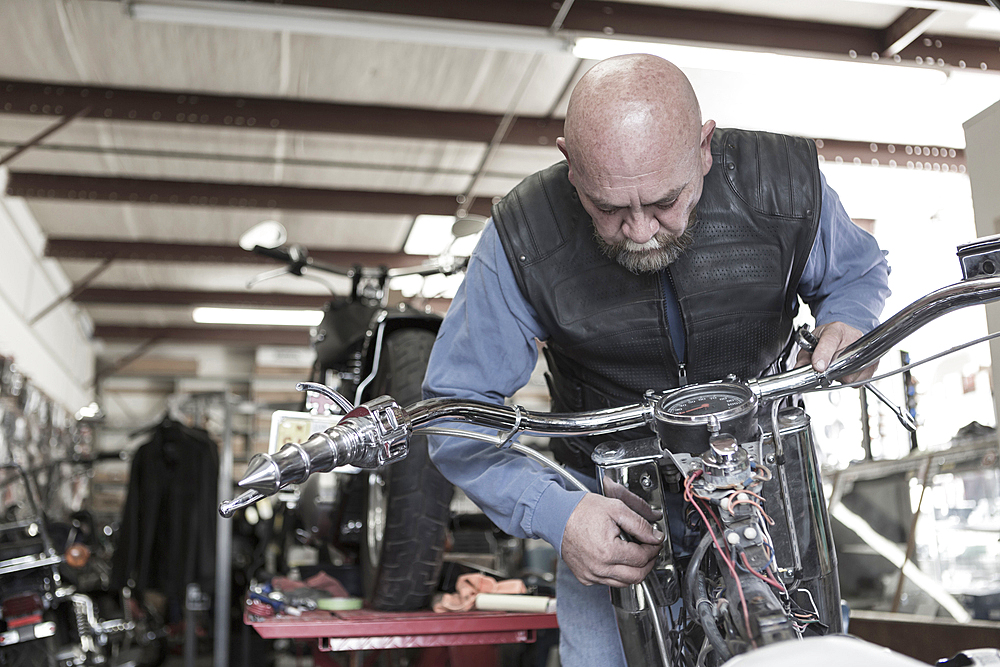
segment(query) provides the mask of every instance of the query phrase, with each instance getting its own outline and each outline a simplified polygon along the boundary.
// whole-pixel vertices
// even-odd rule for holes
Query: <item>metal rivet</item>
[[[525,255],[520,255],[519,258],[519,260],[523,262],[527,259]]]

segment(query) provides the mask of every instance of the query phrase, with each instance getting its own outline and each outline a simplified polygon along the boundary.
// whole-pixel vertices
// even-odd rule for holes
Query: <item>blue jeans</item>
[[[557,567],[556,580],[557,614],[560,630],[559,656],[562,667],[625,667],[625,659],[611,601],[609,587],[600,585],[583,586],[560,557]],[[600,493],[596,479],[571,471],[579,479],[593,492]]]
[[[557,568],[557,614],[560,630],[559,656],[562,667],[625,667],[625,660],[612,606],[609,588],[601,585],[583,586],[564,562],[560,559]]]

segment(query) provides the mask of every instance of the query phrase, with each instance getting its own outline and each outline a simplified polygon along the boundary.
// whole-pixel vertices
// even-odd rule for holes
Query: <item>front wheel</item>
[[[453,488],[432,463],[428,454],[426,436],[415,436],[410,439],[407,457],[403,460],[369,474],[366,495],[365,524],[361,543],[362,568],[366,597],[375,609],[390,611],[405,611],[426,608],[437,586],[442,563]],[[421,386],[435,337],[432,331],[421,329],[401,329],[387,336],[375,388],[377,395],[388,394],[404,407],[421,399]]]

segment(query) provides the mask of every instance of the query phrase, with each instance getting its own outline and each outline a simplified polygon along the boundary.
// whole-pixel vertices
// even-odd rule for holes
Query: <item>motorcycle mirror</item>
[[[452,235],[457,239],[476,234],[482,231],[485,227],[487,219],[481,216],[468,216],[457,219],[453,225],[451,231]]]
[[[268,220],[259,223],[253,226],[242,235],[239,240],[239,245],[243,250],[251,251],[258,246],[266,248],[276,248],[284,244],[287,238],[287,231],[280,222],[272,220]]]

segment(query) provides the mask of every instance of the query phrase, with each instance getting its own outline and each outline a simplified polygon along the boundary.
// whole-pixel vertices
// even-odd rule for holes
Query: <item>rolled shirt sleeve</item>
[[[853,223],[840,201],[839,196],[827,183],[825,177],[821,177],[823,187],[821,216],[816,238],[800,280],[798,292],[803,301],[809,305],[817,326],[837,321],[843,322],[865,333],[877,326],[885,301],[890,293],[888,286],[889,267],[884,255],[873,237]]]

